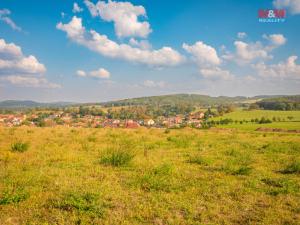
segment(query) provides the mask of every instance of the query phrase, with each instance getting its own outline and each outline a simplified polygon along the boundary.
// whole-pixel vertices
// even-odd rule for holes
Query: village
[[[201,111],[190,113],[187,115],[180,115],[172,116],[168,117],[160,116],[156,118],[138,119],[130,119],[110,118],[106,115],[82,115],[78,113],[75,114],[62,111],[52,112],[47,114],[43,113],[20,113],[0,114],[0,126],[9,127],[29,126],[32,127],[51,127],[60,126],[71,127],[94,128],[138,128],[142,126],[146,127],[167,128],[176,128],[188,126],[197,128],[201,128],[204,121],[205,113]]]

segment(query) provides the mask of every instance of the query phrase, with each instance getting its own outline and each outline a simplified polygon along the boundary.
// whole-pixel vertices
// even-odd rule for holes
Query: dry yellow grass
[[[297,171],[297,164],[300,159],[300,134],[264,133],[233,130],[201,130],[189,129],[173,130],[169,133],[161,129],[139,129],[135,130],[115,129],[90,129],[55,127],[57,128],[0,128],[0,224],[300,224],[300,167]],[[11,151],[11,145],[18,141],[29,145],[27,151],[21,152]],[[123,159],[119,152],[129,152],[134,156]],[[113,163],[119,160],[126,160],[124,164]],[[287,174],[285,168],[294,168]]]

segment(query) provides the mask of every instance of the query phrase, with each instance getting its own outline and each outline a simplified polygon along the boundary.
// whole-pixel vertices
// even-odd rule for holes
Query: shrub
[[[240,166],[239,168],[233,171],[232,170],[232,175],[249,175],[252,169],[251,167],[247,166]]]
[[[134,157],[135,156],[134,154],[130,152],[120,151],[114,151],[109,153],[108,153],[102,157],[100,161],[102,164],[115,166],[116,167],[128,165]]]
[[[16,203],[20,202],[28,198],[28,194],[22,190],[20,189],[16,189],[18,190],[8,190],[4,191],[0,197],[0,205],[5,205],[9,204]]]
[[[286,174],[291,174],[295,173],[300,174],[300,161],[294,161],[292,162],[286,166],[286,167],[282,172]]]
[[[116,167],[128,165],[132,160],[135,156],[135,154],[133,150],[134,146],[132,141],[128,139],[119,139],[121,140],[117,140],[117,142],[115,145],[108,149],[108,151],[101,157],[100,162],[101,163],[107,165],[115,166]]]
[[[270,119],[263,117],[257,122],[260,124],[272,123],[272,121]]]
[[[74,211],[78,213],[84,213],[89,215],[93,217],[102,217],[104,213],[104,206],[103,202],[99,202],[99,196],[92,193],[85,193],[81,194],[72,192],[71,193],[67,193],[65,194],[61,197],[59,199],[51,200],[51,205],[55,208],[66,211]]]
[[[26,143],[20,141],[18,141],[14,143],[11,145],[11,151],[16,152],[24,152],[28,150],[29,146],[29,145],[30,144]]]
[[[168,129],[165,129],[164,133],[167,134],[171,133],[170,132],[170,129],[166,128]]]

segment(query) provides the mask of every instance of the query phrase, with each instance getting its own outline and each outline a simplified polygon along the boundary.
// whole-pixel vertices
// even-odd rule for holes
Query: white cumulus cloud
[[[274,47],[277,47],[285,44],[287,40],[282,34],[274,34],[268,35],[264,34],[263,37],[264,38],[270,41],[271,45],[274,45]]]
[[[5,39],[0,39],[0,80],[3,81],[8,82],[14,85],[22,86],[41,87],[56,88],[61,86],[50,82],[43,76],[46,71],[46,67],[41,63],[40,63],[36,57],[32,55],[26,57],[22,52],[21,48],[13,43],[6,43]]]
[[[201,66],[205,66],[205,67],[213,65],[218,65],[222,62],[221,61],[217,54],[216,50],[212,47],[203,43],[204,42],[198,41],[200,42],[197,42],[193,45],[189,45],[185,43],[182,45],[183,49],[184,49],[193,56],[193,58],[198,65]]]
[[[84,1],[90,12],[93,17],[100,16],[104,21],[113,22],[116,34],[119,37],[139,37],[146,38],[152,31],[150,25],[147,21],[139,21],[139,17],[147,18],[146,11],[143,6],[136,6],[129,2],[117,2],[109,0],[107,3],[104,1],[99,1],[95,4],[94,4],[88,0]]]
[[[77,70],[76,72],[77,76],[84,77],[88,76],[87,75],[85,71],[81,70]]]
[[[132,46],[147,50],[147,49],[151,49],[152,47],[148,40],[141,40],[139,41],[133,38],[130,38],[129,43]]]
[[[98,70],[90,71],[91,72],[86,72],[82,70],[77,70],[76,72],[77,76],[84,77],[91,77],[101,79],[106,79],[110,78],[110,72],[107,70],[103,68],[99,68]]]
[[[6,43],[4,39],[0,39],[0,59],[13,59],[20,58],[22,57],[22,53],[21,48],[13,43]]]
[[[224,70],[218,67],[213,67],[215,68],[208,68],[200,69],[200,72],[203,77],[209,79],[215,79],[220,80],[218,79],[225,80],[230,80],[234,78],[234,75],[231,74],[230,71],[226,70]]]
[[[191,54],[194,61],[197,65],[199,69],[200,74],[205,78],[211,80],[229,80],[234,78],[234,77],[230,72],[230,71],[220,68],[222,62],[218,55],[216,49],[211,46],[207,45],[201,41],[197,41],[194,45],[188,45],[184,43],[182,47],[189,53]]]
[[[268,52],[260,42],[252,43],[248,43],[241,41],[234,41],[235,49],[236,49],[235,53],[228,53],[224,55],[223,56],[224,59],[231,60],[236,62],[239,64],[244,64],[249,63],[254,60],[271,58],[273,57],[268,54]]]
[[[239,64],[241,65],[250,63],[254,61],[272,59],[273,57],[270,53],[272,52],[271,51],[283,45],[287,42],[287,39],[281,34],[272,34],[268,35],[264,34],[262,37],[267,40],[268,40],[269,44],[263,44],[260,41],[247,43],[248,42],[240,41],[235,41],[234,44],[235,48],[235,52],[234,53],[228,52],[222,56],[224,59],[234,61]]]
[[[38,61],[35,56],[31,55],[27,57],[22,54],[21,48],[13,43],[6,43],[4,39],[0,39],[0,74],[13,74],[17,73],[28,74],[40,74],[45,72],[46,70],[45,66]]]
[[[296,63],[296,61],[298,57],[296,56],[290,56],[285,62],[281,62],[277,64],[274,64],[268,65],[263,62],[252,65],[252,66],[257,72],[260,76],[268,78],[285,78],[300,79],[300,65]]]
[[[78,5],[79,4],[75,2],[74,1],[73,6],[72,12],[75,13],[79,13],[83,11],[83,9]]]
[[[111,40],[105,35],[100,34],[93,30],[87,31],[82,25],[82,19],[74,16],[70,22],[66,24],[61,23],[61,22],[56,25],[57,29],[61,30],[66,32],[68,37],[73,41],[90,49],[106,57],[123,59],[127,61],[158,67],[169,66],[174,66],[179,64],[184,61],[184,57],[176,51],[169,47],[163,47],[157,50],[148,50],[142,49],[125,44],[119,44]]]
[[[19,75],[10,75],[12,76],[0,77],[0,81],[5,81],[17,86],[26,87],[45,88],[61,88],[61,85],[54,83],[49,82],[46,78],[42,77],[30,77]]]
[[[298,0],[274,0],[273,3],[274,7],[278,8],[279,9],[286,9],[290,12],[292,13],[290,14],[299,14],[300,12],[300,1]]]
[[[103,68],[100,68],[100,69],[93,71],[92,71],[88,74],[92,77],[97,78],[109,78],[110,76],[110,72]]]

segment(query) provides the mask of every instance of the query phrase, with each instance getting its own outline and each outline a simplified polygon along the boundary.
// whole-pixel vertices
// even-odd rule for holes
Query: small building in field
[[[188,121],[187,124],[193,127],[197,128],[201,128],[202,126],[202,122],[204,121],[197,119],[192,119]]]
[[[175,124],[181,124],[183,121],[181,117],[180,116],[176,116],[174,119]]]
[[[155,123],[156,122],[152,119],[149,119],[144,121],[144,125],[149,126],[153,126]]]
[[[165,127],[171,128],[180,127],[182,125],[183,121],[181,117],[179,116],[174,116],[176,117],[171,117],[164,120],[162,123]]]
[[[120,120],[116,119],[112,121],[112,125],[113,124],[117,126],[121,125],[120,124]]]
[[[140,126],[138,122],[131,120],[126,120],[124,126],[126,128],[139,128]]]
[[[195,119],[203,119],[205,115],[204,112],[200,111],[193,113],[190,114],[190,120]]]
[[[120,127],[120,120],[106,119],[102,124],[103,127],[116,128]]]

